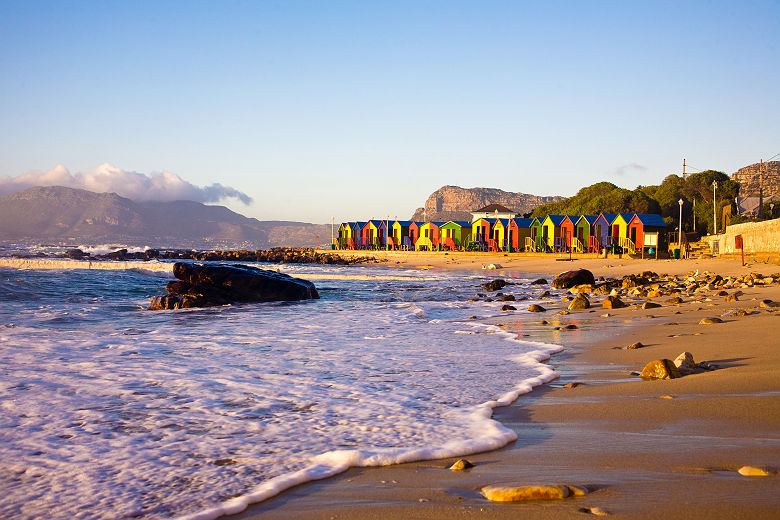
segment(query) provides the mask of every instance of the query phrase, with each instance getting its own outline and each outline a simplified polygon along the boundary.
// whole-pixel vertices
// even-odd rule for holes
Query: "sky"
[[[289,220],[319,223],[385,217],[407,218],[440,186],[487,187],[539,195],[573,195],[580,187],[606,180],[626,188],[659,183],[669,174],[681,172],[683,158],[694,169],[714,169],[731,174],[739,168],[780,153],[780,1],[679,2],[633,1],[375,1],[53,2],[0,0],[0,195],[35,184],[55,183],[119,193],[136,199],[165,200],[184,197],[222,205],[259,220]]]

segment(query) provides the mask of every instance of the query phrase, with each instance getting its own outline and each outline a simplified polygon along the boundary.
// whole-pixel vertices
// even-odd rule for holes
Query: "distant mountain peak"
[[[464,188],[457,186],[447,185],[435,191],[427,198],[424,208],[418,208],[410,220],[420,221],[424,219],[436,221],[461,220],[471,221],[471,213],[487,206],[498,205],[508,208],[520,215],[530,212],[537,206],[563,200],[561,196],[540,196],[522,193],[509,192],[495,188]]]

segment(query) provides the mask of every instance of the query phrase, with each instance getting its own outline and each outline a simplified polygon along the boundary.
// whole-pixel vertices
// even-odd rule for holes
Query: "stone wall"
[[[745,254],[764,253],[780,253],[780,218],[754,223],[751,222],[727,226],[725,234],[703,237],[703,240],[708,241],[713,252],[720,254],[730,254],[741,252],[735,248],[735,235],[742,235]]]

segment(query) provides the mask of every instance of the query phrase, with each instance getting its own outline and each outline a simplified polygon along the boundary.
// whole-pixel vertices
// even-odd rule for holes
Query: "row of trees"
[[[574,215],[608,213],[647,213],[660,214],[671,228],[676,228],[678,223],[680,208],[678,201],[683,199],[683,230],[688,231],[696,230],[701,233],[713,233],[713,182],[717,181],[716,197],[719,222],[724,206],[734,205],[739,188],[739,184],[724,173],[712,170],[708,170],[690,175],[685,178],[675,175],[668,175],[660,185],[648,186],[639,186],[633,190],[621,188],[609,182],[600,182],[583,188],[574,196],[555,203],[539,206],[530,215],[534,217],[543,217],[549,214],[567,214]]]

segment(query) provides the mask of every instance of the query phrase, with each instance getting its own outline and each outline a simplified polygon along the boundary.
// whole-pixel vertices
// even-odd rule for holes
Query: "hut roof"
[[[531,225],[534,219],[530,218],[525,218],[519,217],[521,218],[514,218],[510,220],[516,224],[518,228],[529,228]]]
[[[657,214],[635,214],[636,218],[645,226],[667,227],[666,223],[661,216]]]
[[[633,217],[636,214],[632,213],[619,213],[619,214],[623,219],[626,223],[630,222],[630,221]]]
[[[495,224],[498,219],[494,218],[480,218],[474,221],[475,222],[479,222],[477,221],[483,220],[487,222],[492,225]]]
[[[498,204],[491,204],[487,206],[477,210],[473,211],[473,213],[496,213],[494,212],[503,213],[516,213],[502,205]]]
[[[470,222],[462,221],[449,221],[442,225],[450,224],[451,223],[461,227],[471,227],[471,223]]]
[[[559,226],[566,217],[566,215],[549,215],[548,214],[547,219],[548,217],[555,226]]]
[[[619,214],[605,213],[601,213],[604,217],[608,224],[612,224],[612,223],[618,215]]]
[[[403,227],[405,227],[410,225],[414,222],[412,221],[404,221],[396,220],[392,223],[397,223]]]
[[[577,221],[577,222],[581,219],[585,219],[589,224],[593,225],[598,218],[598,216],[596,215],[581,215]]]

